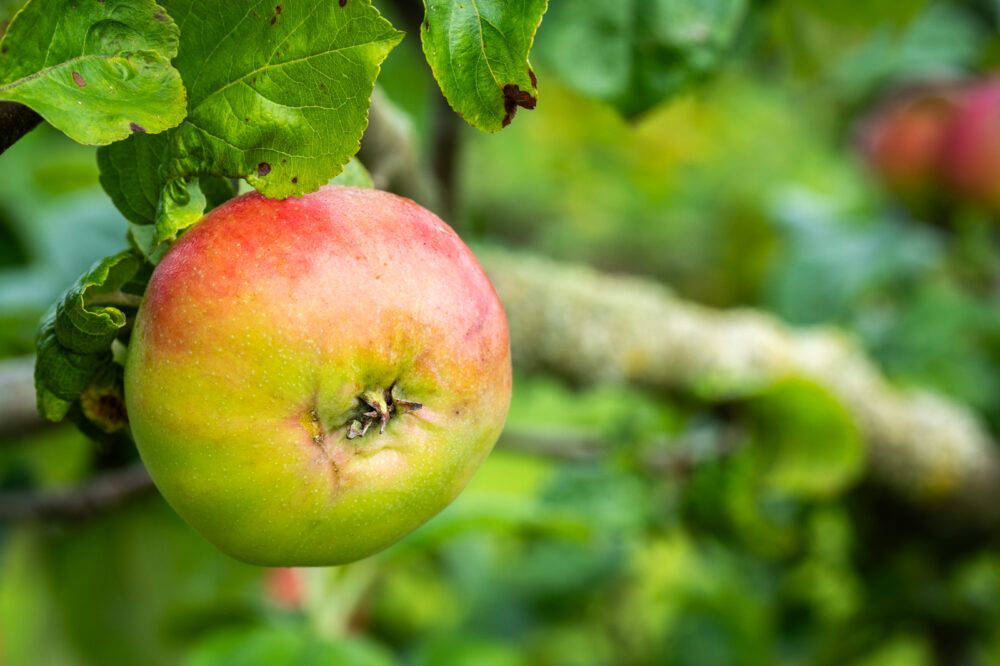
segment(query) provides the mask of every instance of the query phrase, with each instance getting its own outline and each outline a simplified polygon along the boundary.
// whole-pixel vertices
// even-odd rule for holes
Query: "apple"
[[[271,603],[285,610],[299,610],[304,607],[306,595],[306,585],[300,569],[286,567],[268,568],[265,578],[266,597]]]
[[[945,169],[948,180],[959,195],[971,203],[980,205],[993,210],[1000,210],[1000,78],[982,81],[971,88],[954,121],[948,138],[945,155]]]
[[[470,250],[447,224],[412,201],[381,191],[330,186],[300,198],[272,201],[252,192],[211,211],[182,237],[155,268],[138,313],[126,360],[125,393],[131,429],[142,459],[165,499],[187,522],[224,552],[248,563],[272,566],[334,565],[363,558],[389,546],[436,514],[455,498],[490,451],[502,429],[510,401],[511,369],[507,322],[496,292]]]
[[[912,203],[921,202],[941,193],[943,157],[953,119],[961,102],[962,92],[956,85],[938,84],[896,95],[881,106],[862,126],[860,141],[862,152],[874,173],[891,192]]]

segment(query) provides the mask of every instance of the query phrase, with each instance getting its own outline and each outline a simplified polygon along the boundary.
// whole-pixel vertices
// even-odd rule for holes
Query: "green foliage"
[[[402,36],[366,1],[347,4],[302,0],[274,6],[260,4],[246,12],[234,4],[222,12],[206,10],[195,4],[174,0],[165,4],[172,15],[181,16],[181,45],[175,63],[188,85],[188,116],[179,127],[159,137],[135,137],[101,150],[99,158],[102,168],[102,184],[129,220],[137,224],[157,223],[154,243],[168,239],[198,216],[198,197],[182,196],[191,187],[183,182],[201,174],[245,179],[267,196],[281,198],[314,190],[339,173],[357,149],[367,121],[367,105],[381,61]],[[339,72],[338,78],[327,74],[326,70]]]
[[[518,108],[534,109],[537,102],[537,80],[527,60],[537,29],[548,4],[547,0],[527,0],[518,4],[499,0],[425,0],[426,15],[421,27],[421,36],[425,55],[443,92],[453,109],[470,124],[485,131],[497,132],[511,122]]]
[[[364,641],[353,639],[329,641],[316,637],[302,627],[285,627],[259,628],[215,634],[194,650],[184,663],[187,666],[299,666],[305,664],[312,666],[392,666],[393,661],[387,653]]]
[[[122,232],[124,221],[98,186],[93,150],[71,141],[63,135],[44,126],[30,134],[3,155],[3,176],[0,181],[0,238],[10,253],[10,262],[0,266],[0,354],[26,354],[33,351],[39,321],[51,304],[99,258],[113,254],[125,247]]]
[[[143,135],[139,135],[97,153],[101,184],[115,205],[128,221],[138,225],[155,223],[162,186],[156,175],[160,167],[166,161],[168,144],[159,139]]]
[[[806,0],[785,0],[776,4],[770,19],[777,37],[778,47],[785,51],[787,64],[801,75],[831,82],[833,92],[852,97],[877,94],[878,86],[897,81],[919,81],[930,73],[934,76],[956,76],[976,63],[983,51],[987,34],[982,24],[960,3],[927,2],[923,0],[879,1],[867,3],[817,3]]]
[[[817,3],[806,0],[781,0],[782,11],[799,13],[811,15],[833,26],[862,27],[869,28],[908,22],[927,4],[927,0],[871,0],[865,3],[843,3],[839,2]]]
[[[56,650],[69,655],[70,664],[144,663],[153,666],[177,664],[201,639],[212,633],[257,622],[265,618],[260,570],[225,558],[193,533],[159,498],[140,502],[122,511],[77,528],[49,534],[21,533],[4,561],[0,603],[5,628],[16,622],[25,632],[12,637],[12,663],[49,663],[39,656]],[[33,581],[29,589],[9,587],[23,580]],[[32,595],[30,610],[24,606],[25,594]]]
[[[178,125],[185,115],[185,92],[179,72],[169,63],[178,53],[178,27],[153,0],[126,0],[81,3],[75,0],[48,1],[30,0],[17,14],[0,41],[0,100],[19,102],[31,107],[61,131],[82,143],[102,146],[125,138],[134,133],[156,133]]]
[[[630,118],[641,114],[719,68],[732,45],[747,9],[746,0],[630,0],[623,2],[558,2],[554,4],[539,43],[540,59],[563,81],[584,95],[613,104]]]
[[[151,243],[139,243],[141,227],[132,226],[132,236],[145,256],[157,259],[157,250],[165,243],[174,241],[180,232],[196,223],[204,214],[208,202],[197,179],[189,181],[170,181],[162,193],[158,203]]]
[[[360,161],[356,159],[352,159],[345,167],[344,169],[332,182],[339,185],[363,188],[373,188],[374,186],[371,175]]]
[[[775,491],[795,496],[819,498],[834,497],[859,478],[863,470],[864,446],[854,420],[843,404],[824,389],[807,381],[790,379],[766,390],[749,401],[752,424],[752,442],[749,448],[765,467],[764,484]]]
[[[63,419],[85,391],[103,385],[112,360],[112,343],[127,324],[126,310],[137,308],[139,298],[134,281],[142,265],[142,260],[133,252],[125,251],[99,262],[73,285],[43,320],[38,336],[38,354],[35,379],[39,410],[44,417],[54,421]],[[117,399],[121,411],[123,398],[119,392]]]
[[[392,550],[355,568],[303,573],[307,600],[298,608],[278,607],[268,590],[270,572],[229,561],[198,538],[158,500],[137,503],[80,524],[49,529],[6,526],[0,536],[0,620],[4,662],[14,665],[291,663],[567,665],[843,664],[921,666],[945,659],[974,666],[1000,663],[1000,557],[981,534],[961,540],[928,511],[899,506],[862,477],[865,450],[843,405],[819,388],[796,377],[748,396],[682,395],[621,386],[578,387],[549,377],[519,375],[506,437],[455,505]],[[560,0],[546,14],[532,59],[542,71],[544,102],[498,137],[470,136],[459,164],[459,208],[450,220],[465,234],[661,280],[688,299],[768,310],[797,325],[836,325],[858,338],[897,380],[948,393],[999,423],[1000,325],[995,304],[996,238],[988,221],[937,219],[932,227],[887,203],[852,158],[851,117],[889,81],[968,73],[996,61],[995,10],[985,2],[665,2],[589,3]],[[232,194],[231,177],[247,176],[263,191],[308,172],[319,185],[353,154],[378,63],[398,37],[364,0],[294,4],[162,3],[181,27],[178,69],[189,91],[192,122],[158,135],[138,134],[98,152],[103,185],[129,223],[132,244],[154,260],[193,219]],[[34,326],[46,306],[94,260],[123,249],[125,222],[98,190],[93,153],[43,128],[0,157],[0,356],[30,353]],[[82,417],[80,393],[117,385],[112,349],[126,334],[132,306],[109,303],[109,296],[141,294],[141,255],[134,251],[100,263],[60,299],[42,333],[41,385],[46,416]],[[0,476],[3,488],[61,489],[133,453],[126,445],[90,444],[64,426],[3,441]],[[330,103],[318,73],[289,66],[261,71],[281,91],[274,106],[238,80],[286,36],[290,47],[334,42],[347,11],[373,30],[345,62],[358,95],[341,110],[289,108]],[[419,63],[406,62],[384,86],[409,111],[435,108]],[[73,106],[97,87],[57,86],[55,73],[35,84],[59,102],[87,132],[106,129]],[[487,101],[463,88],[481,80],[470,75],[449,98],[453,105],[477,104],[496,130],[507,110],[492,78]],[[525,78],[534,19],[508,43],[495,36],[500,65]],[[469,2],[427,7],[433,37],[434,10],[471,29]],[[466,74],[496,50],[451,49]],[[370,178],[356,160],[345,167],[336,182],[370,187]],[[276,152],[301,150],[303,172],[284,171]],[[23,41],[29,24],[14,22],[5,44]],[[84,2],[75,17],[111,10]],[[720,69],[730,71],[695,89],[691,84]],[[0,55],[4,82],[16,51]],[[313,60],[341,64],[341,55],[316,53]],[[105,101],[86,112],[108,112]]]

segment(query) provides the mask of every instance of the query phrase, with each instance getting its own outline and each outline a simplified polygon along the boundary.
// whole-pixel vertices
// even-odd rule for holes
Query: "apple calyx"
[[[386,426],[394,415],[409,413],[420,409],[424,406],[420,403],[396,398],[393,394],[395,383],[387,389],[365,391],[359,398],[363,405],[361,414],[350,422],[347,438],[352,439],[364,436],[375,422],[380,422],[379,434],[384,434]]]

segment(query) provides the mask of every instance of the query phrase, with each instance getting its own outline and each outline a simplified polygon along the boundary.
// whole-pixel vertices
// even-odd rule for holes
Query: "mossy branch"
[[[867,443],[871,475],[909,498],[968,509],[985,522],[1000,522],[1000,454],[984,426],[967,408],[927,391],[902,391],[891,385],[847,334],[828,329],[794,330],[768,315],[750,310],[721,311],[682,301],[665,288],[647,280],[603,275],[591,269],[485,248],[478,253],[499,292],[510,321],[515,366],[528,369],[553,372],[581,383],[618,382],[712,396],[739,396],[790,377],[807,377],[829,390],[848,407]]]

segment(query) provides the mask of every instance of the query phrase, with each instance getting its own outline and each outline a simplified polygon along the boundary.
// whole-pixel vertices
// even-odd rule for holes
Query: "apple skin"
[[[870,167],[886,188],[901,198],[912,203],[922,202],[942,193],[942,164],[953,121],[962,100],[962,92],[957,85],[937,84],[899,94],[881,105],[863,125],[861,133],[861,149]]]
[[[960,197],[971,203],[995,211],[1000,210],[1000,77],[982,81],[971,87],[951,127],[945,152],[945,170],[948,181]]]
[[[496,292],[469,249],[446,223],[410,200],[375,190],[328,186],[315,193],[278,202],[252,192],[211,211],[176,243],[155,269],[140,308],[128,352],[125,374],[126,403],[134,440],[155,483],[170,505],[209,541],[236,559],[267,566],[325,566],[358,560],[389,546],[436,514],[457,496],[498,439],[510,404],[511,368],[507,322]],[[391,388],[394,399],[420,403],[420,410],[393,413],[381,435],[378,422],[362,436],[349,438],[351,423],[370,410],[360,396],[383,395]]]

